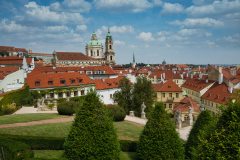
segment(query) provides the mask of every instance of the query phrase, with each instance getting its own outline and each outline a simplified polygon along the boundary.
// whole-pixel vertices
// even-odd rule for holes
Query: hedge
[[[34,150],[63,150],[63,145],[65,141],[65,138],[53,137],[44,137],[34,136],[16,135],[12,135],[0,134],[0,139],[10,139],[15,140],[28,144]],[[127,152],[136,152],[137,143],[138,143],[137,141],[123,140],[119,140],[120,146],[121,146],[121,150]]]
[[[0,147],[3,147],[4,152],[4,156],[6,160],[17,160],[28,159],[34,157],[34,155],[33,151],[32,151],[30,146],[24,143],[10,139],[5,139],[1,137],[0,138]],[[0,159],[2,158],[4,157],[0,157]]]
[[[123,108],[117,105],[106,105],[106,107],[109,111],[111,116],[113,116],[115,122],[118,121],[123,121],[126,116],[126,113]]]

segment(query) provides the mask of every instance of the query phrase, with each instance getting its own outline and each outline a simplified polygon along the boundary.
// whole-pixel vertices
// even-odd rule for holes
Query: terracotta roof
[[[107,66],[84,66],[86,67],[81,68],[83,67],[56,67],[56,69],[53,69],[53,67],[34,67],[36,68],[32,71],[36,70],[35,69],[40,71],[42,73],[51,72],[55,72],[55,73],[59,72],[63,72],[76,71],[76,72],[79,71],[99,71],[103,70],[105,71],[105,75],[110,74],[117,74],[111,67]]]
[[[119,82],[122,78],[123,77],[116,77],[118,78],[114,78],[104,79],[104,83],[102,79],[99,79],[93,80],[96,84],[96,90],[108,89],[113,88],[118,88]]]
[[[12,73],[16,71],[18,71],[19,67],[15,66],[17,67],[0,67],[0,73],[4,74],[2,75],[5,76]]]
[[[194,108],[194,112],[195,111],[201,112],[198,105],[197,104],[191,97],[187,97],[187,96],[178,103],[174,105],[173,110],[177,111],[177,110],[181,109],[181,112],[184,112],[189,110],[188,106],[192,107]]]
[[[29,55],[39,55],[48,56],[52,56],[52,54],[40,53],[29,53]]]
[[[170,79],[169,81],[168,79],[168,81],[164,83],[162,82],[159,84],[152,84],[154,89],[154,90],[158,92],[158,91],[171,92],[183,92],[183,90],[175,83]]]
[[[0,57],[0,61],[13,60],[23,60],[23,56],[18,57],[20,56],[8,56],[6,57]]]
[[[210,64],[207,65],[213,68],[213,69],[218,70],[216,67]]]
[[[240,79],[240,70],[236,70],[236,76],[234,76],[238,79]]]
[[[224,98],[226,97],[228,98],[230,96],[235,96],[235,93],[231,93],[228,91],[228,87],[225,83],[224,81],[223,83],[219,85],[220,84],[216,83],[203,95],[202,96],[203,99],[205,99],[216,102],[221,104],[225,104],[226,106],[227,102],[227,99]]]
[[[56,52],[58,60],[79,60],[77,61],[82,60],[97,61],[96,59],[89,57],[80,52]]]
[[[10,46],[0,46],[0,51],[15,51],[15,48]]]
[[[187,79],[182,85],[181,87],[187,88],[195,91],[200,91],[202,90],[213,83],[214,83],[214,81],[208,80],[208,83],[206,83],[206,80],[199,79],[201,80],[195,79]]]
[[[15,51],[20,52],[27,52],[25,48],[15,48]]]
[[[155,78],[154,77],[154,75],[156,75],[158,80],[159,79],[161,78],[161,73],[163,78],[163,73],[165,73],[165,80],[172,79],[182,79],[180,75],[181,74],[176,73],[175,75],[171,70],[164,70],[160,71],[157,71],[149,75],[149,77]]]
[[[68,73],[57,73],[39,74],[28,74],[26,82],[29,86],[29,88],[47,88],[58,87],[73,86],[77,86],[87,84],[95,84],[93,80],[88,77],[88,76],[84,74],[80,75],[80,73],[76,72],[72,72]],[[64,84],[60,84],[60,80],[65,80],[65,82]],[[36,82],[40,82],[40,86],[36,86],[35,84]],[[49,81],[53,81],[53,85],[49,85]],[[82,83],[78,82],[78,79],[82,79]],[[70,80],[75,80],[75,83],[71,83]]]
[[[222,73],[224,77],[234,84],[238,83],[239,81],[240,83],[240,79],[235,78],[237,77],[232,76],[230,72],[228,70],[222,69]]]
[[[185,64],[177,64],[178,67],[183,68],[190,68]]]

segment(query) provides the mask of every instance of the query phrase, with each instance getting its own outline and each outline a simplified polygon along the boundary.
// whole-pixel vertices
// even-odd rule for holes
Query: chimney
[[[191,74],[191,80],[193,78],[193,74]]]
[[[221,72],[222,74],[222,68],[223,67],[219,66],[217,68],[220,74]]]
[[[202,74],[200,72],[199,77],[201,80],[202,78]]]
[[[233,93],[233,88],[232,87],[228,87],[228,91],[231,93]]]
[[[53,69],[55,70],[56,68],[54,65]]]
[[[183,78],[183,74],[180,74],[181,78],[182,80]]]
[[[157,77],[158,76],[154,75],[154,82],[157,82]]]
[[[223,74],[221,73],[219,73],[219,85],[222,84],[223,80]]]
[[[163,73],[163,77],[165,80],[165,73]]]
[[[186,74],[187,76],[188,78],[188,73]]]
[[[236,70],[231,70],[231,74],[232,76],[236,76]]]
[[[208,79],[206,79],[206,83],[208,83]]]
[[[103,83],[105,83],[105,79],[102,79]]]

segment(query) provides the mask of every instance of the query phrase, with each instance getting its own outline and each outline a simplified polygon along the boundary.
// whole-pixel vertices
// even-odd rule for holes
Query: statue
[[[42,97],[42,105],[44,105],[44,97]]]
[[[176,116],[176,123],[177,129],[180,129],[182,124],[182,118],[181,113],[181,109],[179,109],[178,111],[177,109]]]
[[[200,111],[206,110],[206,108],[203,104],[199,106]]]
[[[37,102],[37,108],[39,108],[40,107],[41,99],[38,99]]]
[[[195,109],[189,106],[188,109],[189,107],[188,116],[188,124],[191,125],[193,124],[193,118],[192,113],[194,110]]]
[[[143,104],[141,106],[142,111],[141,116],[142,119],[146,119],[146,115],[145,117],[146,113],[145,114],[144,109],[147,107],[144,105],[144,101]]]

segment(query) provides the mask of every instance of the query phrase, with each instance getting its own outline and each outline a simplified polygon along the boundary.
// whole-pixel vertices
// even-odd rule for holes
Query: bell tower
[[[115,63],[115,54],[113,50],[113,40],[111,35],[110,32],[109,27],[108,29],[108,33],[106,37],[105,44],[105,60],[107,65],[114,65]]]

